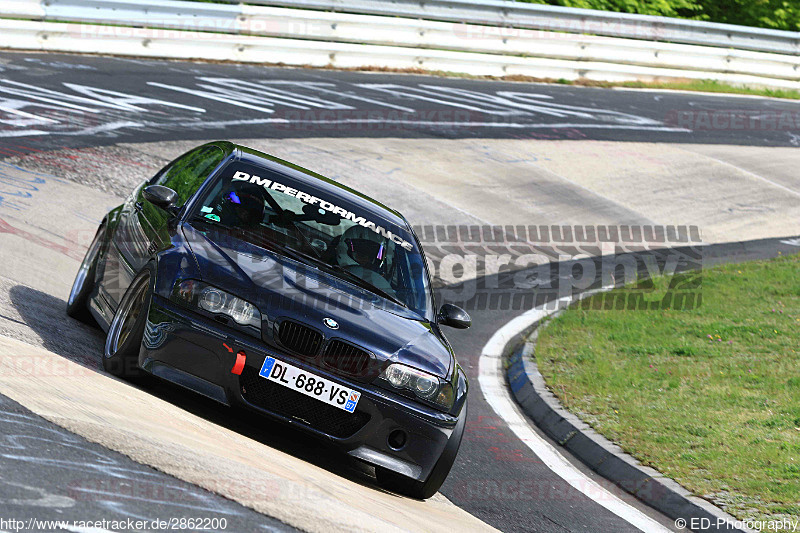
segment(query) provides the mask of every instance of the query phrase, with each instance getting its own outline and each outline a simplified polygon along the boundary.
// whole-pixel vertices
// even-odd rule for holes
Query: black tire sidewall
[[[101,240],[84,279],[83,284],[75,298],[72,302],[67,301],[67,315],[85,322],[94,322],[91,314],[88,309],[88,300],[89,296],[94,289],[99,256],[103,244]],[[86,254],[91,253],[91,249],[94,244],[96,239],[104,237],[105,226],[101,225],[98,229],[94,238]],[[74,286],[74,282],[71,291]]]
[[[134,378],[142,376],[142,371],[138,365],[138,361],[152,297],[155,277],[154,270],[149,264],[134,279],[123,297],[117,310],[117,315],[124,308],[130,298],[134,297],[136,291],[140,290],[139,286],[144,275],[149,277],[147,284],[144,288],[146,292],[141,311],[131,331],[122,346],[118,346],[115,352],[111,354],[111,335],[117,335],[113,323],[117,318],[116,314],[112,321],[112,326],[109,330],[104,350],[103,363],[105,370],[114,375],[125,378]],[[123,325],[119,323],[118,328]]]

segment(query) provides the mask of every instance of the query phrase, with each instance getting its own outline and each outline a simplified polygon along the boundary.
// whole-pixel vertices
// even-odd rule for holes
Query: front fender
[[[168,246],[155,254],[156,267],[156,281],[154,293],[169,300],[174,285],[178,280],[193,279],[201,280],[201,274],[193,253],[184,236],[179,223],[174,229],[170,229],[169,242]]]

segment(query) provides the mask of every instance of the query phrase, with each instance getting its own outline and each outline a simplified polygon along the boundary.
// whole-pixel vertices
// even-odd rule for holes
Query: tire
[[[88,299],[95,286],[95,281],[99,252],[103,242],[105,234],[105,227],[101,226],[98,230],[84,257],[74,281],[68,298],[66,311],[69,316],[90,325],[98,326],[88,309]]]
[[[376,480],[381,487],[396,493],[423,500],[431,497],[436,494],[448,476],[457,456],[463,435],[467,414],[467,406],[465,402],[461,416],[454,431],[429,476],[424,482],[418,481],[381,467],[375,466]]]
[[[103,358],[103,366],[106,371],[118,377],[126,379],[134,379],[142,376],[143,372],[138,365],[138,361],[149,308],[152,297],[152,283],[154,276],[150,268],[146,267],[134,279],[122,299],[113,318],[107,334]]]

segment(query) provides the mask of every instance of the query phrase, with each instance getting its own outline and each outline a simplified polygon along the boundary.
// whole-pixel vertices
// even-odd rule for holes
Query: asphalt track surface
[[[277,138],[317,136],[562,139],[736,144],[766,146],[797,146],[800,142],[799,103],[788,101],[661,92],[600,89],[377,73],[278,68],[231,64],[209,64],[47,54],[0,53],[0,147],[6,155],[51,148],[181,139],[240,138]]]
[[[692,110],[749,113],[795,113],[798,104],[782,101],[475,81],[402,75],[130,60],[112,58],[0,53],[0,154],[6,157],[67,147],[183,139],[330,136],[452,138],[513,138],[685,142],[793,147],[797,141],[793,128],[742,129],[726,128],[690,130],[679,113]],[[164,518],[187,515],[182,505],[201,507],[208,516],[229,516],[238,531],[286,530],[285,525],[91,444],[39,418],[8,399],[0,398],[0,465],[0,497],[17,516],[87,519],[119,516]],[[477,379],[478,355],[491,334],[521,311],[472,311],[474,327],[448,336],[471,377],[470,418],[459,458],[441,492],[463,509],[503,531],[631,531],[635,528],[571,487],[544,466],[492,411],[481,395]],[[249,417],[236,414],[195,396],[155,382],[144,385],[151,393],[216,423],[308,460],[343,476],[361,476],[358,467],[300,435],[282,428],[256,429]],[[78,361],[99,357],[102,335],[58,315],[65,302],[29,287],[16,286],[9,293],[24,322],[57,354]],[[703,250],[703,264],[754,259],[798,251],[796,246],[775,238],[756,242],[714,245]],[[168,498],[160,505],[153,502],[168,489],[186,496]],[[81,350],[64,341],[65,336],[82,339]],[[135,481],[131,497],[126,497],[125,481]],[[82,485],[74,472],[91,472]],[[102,494],[82,497],[93,487]],[[669,521],[651,512],[663,525]]]
[[[471,373],[470,415],[472,422],[464,439],[458,460],[442,492],[455,503],[505,531],[629,531],[631,527],[583,495],[576,492],[561,479],[554,476],[506,426],[479,394],[477,378]],[[750,242],[721,244],[645,253],[663,267],[664,261],[675,252],[695,259],[674,271],[688,275],[696,259],[705,267],[722,263],[765,259],[798,252],[797,245],[791,239],[766,239]],[[476,342],[481,345],[506,323],[512,313],[493,311],[471,311],[474,325],[466,334],[448,336],[457,354],[474,354]],[[461,364],[473,371],[478,367],[477,357],[459,355]],[[564,264],[551,267],[551,280],[565,271]],[[647,277],[646,267],[640,262],[639,275]],[[598,282],[584,290],[600,288],[602,284]],[[556,296],[549,296],[544,301],[553,301]],[[630,497],[622,495],[623,500],[631,501]],[[600,260],[595,260],[599,272]],[[502,278],[497,285],[503,286]]]
[[[88,441],[54,425],[7,398],[0,396],[0,497],[2,518],[22,520],[32,530],[47,531],[57,529],[46,525],[47,521],[145,520],[149,522],[156,517],[165,520],[191,517],[226,520],[227,531],[268,532],[288,532],[296,529],[219,496],[135,462],[120,454]],[[32,518],[39,520],[38,527],[27,521]]]

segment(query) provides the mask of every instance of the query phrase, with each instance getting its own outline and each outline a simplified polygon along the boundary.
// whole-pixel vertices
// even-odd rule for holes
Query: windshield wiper
[[[325,262],[325,266],[334,272],[344,274],[348,280],[361,287],[392,301],[400,306],[408,308],[407,305],[395,296],[373,285],[367,281],[353,273],[338,265],[332,265]]]
[[[297,223],[298,222],[290,221],[295,231],[300,237],[305,245],[313,252],[314,259],[320,260],[321,258],[319,254],[312,244],[308,238],[302,231]],[[311,257],[311,254],[305,254],[310,257]]]

